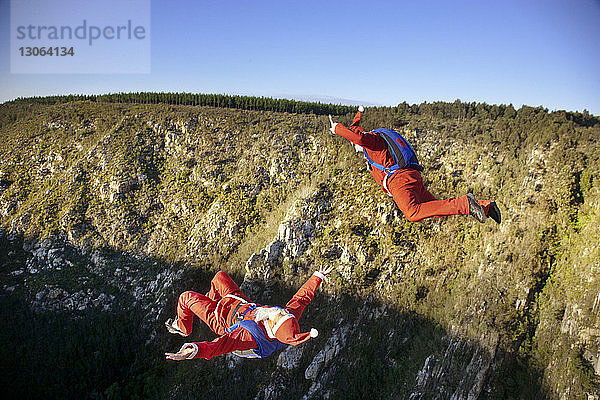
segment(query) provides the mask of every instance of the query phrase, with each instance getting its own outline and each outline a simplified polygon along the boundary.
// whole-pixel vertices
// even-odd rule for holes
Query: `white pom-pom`
[[[364,112],[364,108],[362,105],[358,107],[358,111],[363,112]]]
[[[315,328],[311,328],[310,333],[310,337],[313,338],[317,337],[318,336],[318,332]]]

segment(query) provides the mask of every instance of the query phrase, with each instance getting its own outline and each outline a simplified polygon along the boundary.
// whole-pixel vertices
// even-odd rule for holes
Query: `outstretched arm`
[[[285,308],[297,318],[299,319],[304,309],[312,300],[316,290],[327,275],[332,271],[333,267],[329,266],[314,272],[313,274],[296,293],[286,305]]]
[[[199,358],[209,359],[213,357],[239,350],[249,350],[257,348],[257,345],[249,332],[244,329],[239,328],[231,332],[221,336],[210,342],[203,342],[185,343],[177,353],[165,353],[166,359],[177,360],[181,360]]]
[[[353,143],[366,148],[374,150],[380,150],[385,148],[385,143],[378,135],[367,132],[355,132],[349,129],[345,126],[343,124],[334,122],[330,114],[329,119],[331,125],[330,129],[332,133],[339,135],[345,138]]]
[[[192,354],[196,352],[196,348],[190,343],[184,343],[180,349],[177,353],[165,353],[166,359],[168,359],[180,361],[189,358],[193,358]]]

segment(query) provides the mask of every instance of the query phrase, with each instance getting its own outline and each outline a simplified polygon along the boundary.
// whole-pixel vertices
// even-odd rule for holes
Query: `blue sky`
[[[401,1],[202,1],[151,1],[151,74],[10,74],[10,1],[0,0],[0,102],[23,96],[75,93],[101,93],[125,91],[177,91],[314,98],[348,99],[371,104],[394,105],[401,102],[450,101],[457,99],[498,104],[528,105],[575,111],[585,109],[600,116],[600,0],[443,1],[439,0]]]

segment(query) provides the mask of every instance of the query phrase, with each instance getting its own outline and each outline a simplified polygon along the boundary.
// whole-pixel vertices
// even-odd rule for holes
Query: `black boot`
[[[483,208],[477,201],[474,195],[468,192],[467,196],[469,203],[469,214],[482,223],[485,222],[485,221],[487,217]]]
[[[488,213],[488,217],[492,218],[493,220],[499,224],[501,221],[501,214],[499,209],[495,201],[492,201],[489,208]]]

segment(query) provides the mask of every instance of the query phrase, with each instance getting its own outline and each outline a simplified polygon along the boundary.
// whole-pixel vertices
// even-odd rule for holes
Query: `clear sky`
[[[0,0],[0,102],[23,96],[77,93],[101,93],[127,91],[175,91],[317,98],[351,99],[369,104],[394,105],[404,101],[411,103],[463,100],[501,104],[544,106],[550,109],[584,110],[600,116],[600,0],[526,0],[496,1],[478,0],[342,1],[314,0],[292,1],[157,0],[151,2],[151,74],[10,74],[10,0]]]

